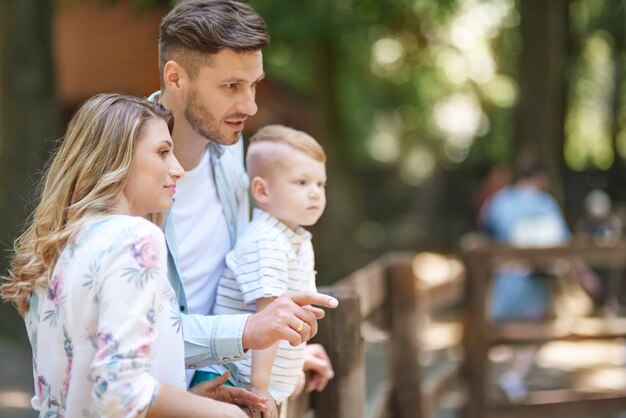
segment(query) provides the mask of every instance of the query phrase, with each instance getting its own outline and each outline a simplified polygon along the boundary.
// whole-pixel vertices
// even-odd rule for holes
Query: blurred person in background
[[[531,156],[525,155],[517,162],[515,183],[497,192],[481,211],[481,223],[486,233],[496,241],[515,247],[550,247],[567,243],[570,238],[570,233],[559,206],[554,198],[547,191],[548,179],[543,167]],[[546,318],[549,312],[551,299],[551,284],[544,271],[538,271],[521,262],[515,262],[499,267],[492,282],[488,315],[495,323],[503,323],[511,321],[522,321],[537,322]],[[537,346],[526,346],[516,349],[511,367],[499,377],[498,384],[509,401],[513,403],[523,402],[527,395],[525,379],[533,364]]]
[[[605,192],[599,189],[595,189],[588,193],[584,200],[583,215],[576,224],[575,231],[575,239],[582,243],[600,246],[609,246],[616,245],[623,238],[623,223],[613,209],[613,204],[609,195]],[[615,271],[608,268],[592,268],[599,281],[599,288],[597,296],[594,300],[596,303],[596,309],[601,310],[610,310],[615,307],[608,305],[612,296],[616,291],[612,277]]]
[[[489,168],[487,175],[482,178],[475,190],[473,196],[473,206],[477,222],[480,228],[480,215],[482,212],[484,207],[488,205],[495,194],[502,189],[510,185],[512,176],[510,168],[504,165],[494,165]]]

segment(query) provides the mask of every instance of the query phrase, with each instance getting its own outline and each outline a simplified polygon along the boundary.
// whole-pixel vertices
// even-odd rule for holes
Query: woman
[[[185,391],[184,357],[179,312],[174,293],[166,278],[166,248],[162,231],[145,217],[158,223],[162,213],[171,207],[176,181],[185,173],[172,153],[173,145],[170,135],[172,120],[168,112],[142,99],[114,94],[103,94],[90,99],[79,109],[70,122],[64,139],[47,171],[39,204],[25,233],[17,240],[11,269],[0,289],[3,298],[14,303],[25,321],[33,352],[35,393],[32,404],[42,417],[133,417],[137,416],[246,417],[238,407],[191,394]]]

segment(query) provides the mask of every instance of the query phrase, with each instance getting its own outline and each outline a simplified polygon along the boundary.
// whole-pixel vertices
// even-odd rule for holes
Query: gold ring
[[[304,328],[305,323],[303,322],[305,321],[301,321],[297,328],[295,330],[300,333]]]

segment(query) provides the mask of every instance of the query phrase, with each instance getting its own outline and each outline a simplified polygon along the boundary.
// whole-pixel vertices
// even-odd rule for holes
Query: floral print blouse
[[[33,353],[35,393],[32,404],[42,418],[62,417],[133,417],[144,416],[158,393],[159,381],[185,389],[184,354],[180,314],[174,293],[167,279],[167,253],[163,234],[159,228],[143,218],[119,215],[101,217],[87,224],[63,250],[57,262],[47,288],[36,288],[32,295],[25,321]]]

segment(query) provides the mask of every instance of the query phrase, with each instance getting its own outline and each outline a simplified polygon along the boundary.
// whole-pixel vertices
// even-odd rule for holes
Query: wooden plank
[[[387,297],[386,279],[385,274],[387,266],[385,258],[376,260],[335,283],[333,287],[337,289],[341,289],[353,292],[360,296],[360,312],[362,317],[366,318],[379,309],[387,302]]]
[[[434,286],[424,287],[418,286],[418,295],[420,300],[419,309],[431,315],[459,304],[462,299],[463,291],[463,281],[464,275]]]
[[[531,393],[527,402],[521,405],[488,407],[485,395],[487,391],[486,383],[487,351],[490,345],[509,342],[537,342],[557,340],[622,337],[626,331],[626,321],[622,318],[590,318],[535,324],[509,324],[502,326],[488,325],[485,318],[487,273],[498,263],[522,260],[531,265],[549,265],[561,259],[582,260],[592,265],[615,268],[623,268],[626,262],[626,247],[624,243],[611,247],[591,247],[573,246],[553,248],[516,249],[499,247],[495,248],[484,247],[470,249],[464,252],[467,277],[465,284],[465,327],[464,339],[466,358],[464,371],[468,384],[468,401],[464,416],[470,418],[499,418],[539,416],[559,416],[579,414],[600,414],[626,410],[626,396],[622,393],[583,393],[571,390],[552,391]]]
[[[326,350],[332,362],[335,373],[335,377],[330,382],[324,391],[311,394],[316,418],[361,418],[365,416],[365,370],[363,342],[360,333],[361,319],[358,295],[345,289],[325,288],[320,288],[319,291],[336,297],[339,301],[339,305],[336,309],[326,310],[326,317],[319,322],[319,331],[313,342],[321,343]]]
[[[305,416],[311,409],[311,403],[310,394],[305,391],[303,391],[297,398],[293,399],[289,399],[288,403],[287,418],[301,418]]]
[[[601,247],[597,246],[581,245],[574,244],[566,246],[545,248],[516,248],[505,246],[493,246],[482,248],[475,248],[467,250],[467,252],[481,253],[486,257],[492,258],[497,262],[502,262],[519,260],[523,260],[535,265],[549,265],[554,263],[558,259],[576,259],[584,261],[592,266],[598,266],[616,268],[622,268],[626,266],[626,243],[621,242],[613,246]]]
[[[467,251],[463,254],[466,274],[464,298],[463,332],[464,358],[462,372],[467,383],[468,401],[464,409],[464,418],[485,418],[487,386],[487,368],[488,334],[489,330],[485,324],[486,284],[489,258],[489,252],[483,248],[478,248]]]
[[[419,346],[417,300],[415,288],[415,279],[410,258],[394,258],[389,265],[389,283],[391,300],[390,307],[391,326],[390,343],[390,353],[392,384],[394,388],[394,399],[398,418],[423,418],[420,374],[420,366],[418,360]]]
[[[575,341],[589,339],[610,339],[622,337],[626,337],[626,318],[590,318],[578,318],[574,320],[566,320],[548,321],[540,323],[528,323],[518,322],[492,327],[490,341],[494,345],[504,343],[518,343],[545,342],[559,340],[564,340]]]
[[[486,412],[485,418],[520,418],[558,416],[569,416],[589,414],[595,416],[620,411],[626,411],[626,395],[619,393],[608,394],[604,393],[585,393],[572,390],[552,390],[548,391],[534,392],[529,394],[528,402],[518,405],[497,406]]]

